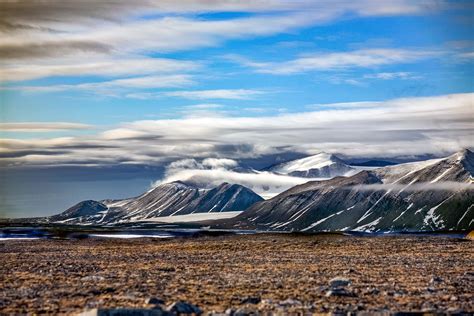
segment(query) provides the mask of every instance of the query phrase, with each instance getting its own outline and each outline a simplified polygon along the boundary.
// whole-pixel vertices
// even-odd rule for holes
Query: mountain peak
[[[318,153],[301,159],[316,158],[328,160],[341,160],[335,154],[331,153],[324,152],[320,152]]]
[[[344,175],[353,170],[352,168],[336,155],[324,152],[319,152],[321,153],[298,159],[289,161],[272,166],[269,170],[278,173],[302,177],[325,178],[330,178],[336,176]]]
[[[455,160],[458,163],[462,164],[465,169],[472,175],[474,174],[474,153],[470,150],[466,148],[460,151],[449,157],[451,160]]]
[[[234,183],[222,182],[222,183],[216,186],[215,188],[223,188],[227,189],[234,188],[246,188],[245,186],[238,184]]]
[[[474,154],[470,149],[466,148],[463,148],[463,149],[457,152],[453,155],[454,157],[454,155],[460,158],[466,158],[471,159],[471,156],[472,158]]]
[[[464,167],[470,171],[472,173],[474,170],[474,153],[470,150],[466,148],[465,148],[461,150],[444,159],[444,160],[456,163],[460,163],[464,165]]]
[[[334,155],[323,152],[317,154],[302,158],[286,162],[279,165],[280,169],[288,172],[299,171],[303,171],[311,169],[320,168],[334,163],[337,158]]]
[[[51,220],[57,221],[74,218],[79,218],[83,216],[94,216],[98,214],[103,211],[107,210],[107,206],[100,202],[92,200],[86,200],[81,202],[80,202],[73,206],[69,208],[65,211],[59,214],[51,216]]]
[[[180,180],[170,182],[161,184],[160,186],[171,186],[184,189],[191,188],[196,188],[196,186],[190,183],[185,182]]]

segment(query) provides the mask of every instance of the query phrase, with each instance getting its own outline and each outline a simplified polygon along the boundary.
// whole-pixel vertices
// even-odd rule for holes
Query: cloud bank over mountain
[[[472,139],[474,128],[471,121],[474,94],[466,93],[431,97],[407,98],[375,102],[364,102],[340,104],[326,104],[318,111],[258,117],[244,117],[224,115],[141,121],[132,122],[91,135],[45,139],[3,139],[0,145],[0,152],[6,157],[1,160],[2,165],[53,165],[162,164],[186,158],[224,158],[243,159],[284,152],[298,152],[313,154],[320,152],[341,153],[350,156],[394,157],[424,154],[442,155],[473,146]],[[83,128],[83,126],[63,124],[58,125],[54,128]],[[26,151],[37,151],[41,153],[30,154]],[[16,126],[6,125],[10,129]]]
[[[156,185],[177,181],[189,182],[204,188],[212,188],[224,182],[238,184],[242,185],[251,189],[263,197],[268,198],[273,196],[296,185],[304,183],[310,180],[308,178],[294,177],[276,174],[270,172],[262,171],[249,170],[242,172],[238,171],[238,162],[230,159],[207,158],[200,161],[193,159],[178,160],[168,165],[164,178],[154,184]]]

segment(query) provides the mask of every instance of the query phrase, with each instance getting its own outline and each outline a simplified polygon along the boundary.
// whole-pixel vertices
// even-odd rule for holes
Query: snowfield
[[[277,172],[284,174],[288,174],[295,171],[306,171],[312,169],[319,169],[326,166],[332,165],[336,163],[333,159],[333,155],[325,153],[321,153],[316,155],[315,155],[295,160],[281,164],[272,169],[272,171]]]
[[[200,213],[198,213],[183,215],[170,216],[158,217],[141,220],[139,222],[148,221],[170,223],[196,222],[203,221],[211,220],[226,219],[235,217],[239,215],[243,211],[229,211],[225,212]]]

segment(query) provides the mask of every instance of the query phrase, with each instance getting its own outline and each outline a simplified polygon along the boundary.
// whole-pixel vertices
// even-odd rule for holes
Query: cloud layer
[[[474,185],[471,183],[465,183],[446,181],[440,181],[442,182],[428,183],[415,183],[410,185],[404,184],[382,184],[360,185],[349,187],[346,188],[350,189],[354,189],[362,191],[395,190],[402,190],[408,192],[433,191],[456,191],[465,190],[470,191],[474,190]]]
[[[307,0],[296,1],[274,0],[241,1],[197,0],[172,1],[168,0],[108,1],[16,1],[0,0],[0,57],[1,89],[25,92],[84,92],[142,100],[160,99],[160,103],[198,100],[203,105],[181,109],[183,118],[170,120],[149,120],[124,123],[99,133],[73,137],[43,138],[40,133],[35,139],[1,139],[0,149],[2,165],[53,165],[160,164],[180,159],[209,157],[242,159],[286,152],[314,153],[319,151],[338,152],[353,156],[391,156],[430,153],[441,154],[472,146],[472,94],[464,94],[370,102],[326,104],[309,112],[255,117],[242,117],[238,102],[246,103],[245,107],[259,111],[259,99],[273,89],[248,86],[232,79],[233,87],[222,86],[222,82],[199,86],[204,73],[211,78],[213,74],[207,70],[210,60],[187,60],[185,51],[218,46],[226,42],[244,40],[291,32],[344,19],[401,15],[422,15],[449,9],[451,3],[438,0],[347,1]],[[426,49],[380,48],[349,49],[342,51],[317,51],[273,61],[255,61],[236,56],[226,56],[256,72],[280,76],[317,71],[337,73],[357,68],[378,69],[362,78],[369,80],[417,79],[417,75],[407,71],[382,70],[377,67],[415,62],[440,56],[443,52]],[[44,123],[4,123],[2,131],[52,131],[87,128],[76,123]],[[235,12],[227,18],[218,15],[208,18],[201,14]],[[233,105],[233,113],[228,107],[208,102],[226,101]],[[348,83],[359,84],[354,78],[333,78]],[[178,52],[172,59],[169,52]],[[39,82],[21,82],[44,79]]]
[[[16,81],[55,76],[65,76],[91,74],[110,75],[142,75],[148,67],[140,68],[140,64],[163,63],[159,70],[151,64],[151,73],[155,68],[159,73],[164,68],[171,68],[182,61],[165,61],[148,57],[150,53],[163,53],[215,46],[225,41],[258,37],[293,31],[313,25],[324,24],[349,15],[364,17],[415,14],[424,14],[445,9],[445,2],[437,0],[424,0],[418,1],[394,0],[389,3],[369,0],[359,1],[294,1],[274,0],[240,1],[197,0],[173,1],[138,0],[131,3],[127,1],[103,1],[99,2],[83,1],[16,1],[0,0],[0,70],[3,81]],[[195,15],[206,12],[248,12],[249,16],[230,19],[201,19]],[[300,60],[281,65],[279,71],[288,72],[290,68],[306,68],[303,64],[314,63],[308,60]]]
[[[238,162],[231,159],[207,158],[200,161],[193,159],[189,159],[179,160],[170,164],[167,168],[166,173],[164,178],[158,181],[155,185],[179,180],[191,183],[204,188],[212,188],[219,185],[224,182],[239,184],[248,187],[265,198],[269,198],[296,185],[304,183],[314,179],[287,176],[275,174],[268,172],[251,171],[242,172],[236,171],[234,168],[238,166]]]
[[[36,139],[3,139],[0,144],[0,152],[14,158],[0,159],[2,165],[46,165],[77,164],[96,165],[119,164],[146,164],[157,165],[185,158],[221,158],[242,159],[286,152],[302,152],[310,154],[323,151],[354,156],[391,157],[424,154],[446,155],[462,148],[472,148],[474,129],[472,119],[474,93],[427,97],[396,99],[387,101],[326,104],[316,111],[260,117],[218,116],[206,116],[129,122],[94,135],[71,137]],[[47,155],[41,154],[15,155],[30,150],[48,151]],[[33,123],[28,123],[21,128],[38,127]]]
[[[63,122],[18,122],[16,123],[0,123],[0,131],[23,132],[49,132],[54,131],[73,130],[88,129],[93,127],[86,124],[73,123]]]
[[[264,73],[285,75],[311,71],[328,71],[341,70],[353,68],[367,68],[393,64],[410,63],[422,59],[438,56],[442,53],[433,51],[413,51],[401,49],[365,49],[353,51],[343,52],[308,54],[293,60],[281,62],[256,62],[247,60],[237,56],[228,56],[227,58],[253,68],[258,72]]]

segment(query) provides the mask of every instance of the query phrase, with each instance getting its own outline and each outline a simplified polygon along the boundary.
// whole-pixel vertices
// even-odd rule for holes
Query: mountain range
[[[179,181],[161,184],[137,197],[120,200],[84,201],[79,203],[60,214],[49,217],[46,221],[73,224],[105,224],[151,220],[166,216],[234,211],[243,211],[236,217],[211,223],[212,227],[221,228],[316,232],[321,231],[402,231],[463,230],[472,229],[474,221],[474,192],[471,185],[474,168],[474,154],[466,149],[445,158],[367,169],[351,166],[336,156],[323,153],[271,166],[265,171],[292,176],[327,179],[309,181],[289,189],[268,200],[264,200],[256,193],[242,185],[225,183],[211,189],[204,189],[192,184]]]
[[[312,181],[292,188],[268,200],[257,203],[226,224],[230,227],[270,230],[297,231],[396,231],[417,230],[472,229],[474,220],[474,192],[472,186],[472,178],[474,170],[474,154],[468,150],[464,150],[444,159],[437,159],[413,163],[409,163],[363,171],[348,177],[338,177],[323,181]]]
[[[159,185],[137,197],[122,200],[84,201],[77,204],[60,214],[49,217],[47,221],[74,224],[101,224],[125,222],[145,220],[162,216],[171,216],[211,212],[241,211],[264,199],[251,190],[241,185],[225,183],[211,189],[202,189],[190,184],[178,181]]]

